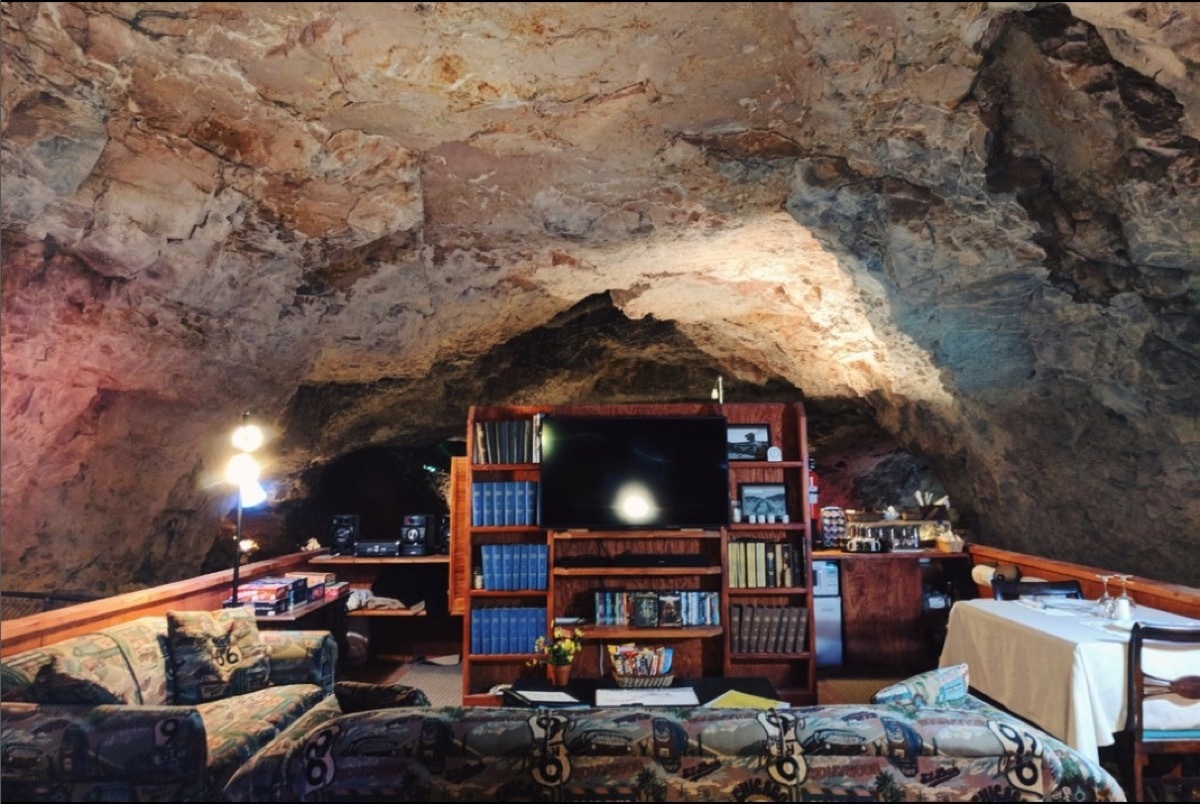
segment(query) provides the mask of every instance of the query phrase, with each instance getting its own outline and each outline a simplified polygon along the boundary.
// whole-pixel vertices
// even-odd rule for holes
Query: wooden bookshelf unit
[[[763,677],[772,682],[780,697],[796,704],[816,703],[816,671],[813,645],[807,437],[804,409],[800,403],[681,403],[589,406],[472,406],[466,423],[467,457],[453,461],[451,471],[451,612],[463,614],[463,700],[465,705],[500,705],[501,699],[489,690],[545,671],[535,666],[533,638],[551,633],[558,618],[578,618],[584,634],[584,649],[575,662],[575,676],[602,677],[606,672],[605,645],[618,642],[671,646],[676,654],[674,672],[682,677]],[[789,520],[732,523],[715,529],[547,530],[539,523],[537,502],[522,504],[520,494],[537,493],[541,475],[537,445],[541,418],[548,415],[623,417],[724,417],[728,426],[764,426],[781,460],[729,460],[728,503],[737,502],[745,484],[771,492]],[[677,592],[690,624],[636,624],[628,605],[638,592],[652,592],[672,604]],[[519,512],[504,525],[485,524],[478,506],[512,488]],[[751,644],[740,645],[730,617],[736,608],[739,623],[747,612],[762,615],[758,627],[765,628],[779,615],[769,642],[764,632]],[[654,566],[588,564],[587,556],[668,556],[678,553],[681,561]],[[788,574],[773,565],[750,578],[732,575],[749,556],[784,556],[791,557]],[[535,567],[513,581],[499,581],[494,570],[506,555],[517,562],[533,560]],[[483,568],[487,548],[489,567],[481,589],[472,580]],[[544,556],[544,564],[525,557]]]

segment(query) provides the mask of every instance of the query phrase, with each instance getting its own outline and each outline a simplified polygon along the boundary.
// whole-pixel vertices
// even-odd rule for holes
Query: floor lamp
[[[230,460],[226,470],[226,480],[238,488],[237,500],[234,563],[232,577],[232,592],[230,606],[239,607],[239,574],[243,553],[249,553],[258,546],[251,541],[243,538],[243,509],[258,505],[265,501],[267,494],[259,482],[260,466],[252,455],[264,442],[264,435],[259,427],[249,422],[250,414],[247,410],[242,415],[242,423],[233,433],[232,444],[238,451]]]

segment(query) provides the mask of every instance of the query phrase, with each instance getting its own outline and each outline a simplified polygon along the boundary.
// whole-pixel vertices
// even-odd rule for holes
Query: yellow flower
[[[556,627],[550,639],[545,636],[540,636],[535,640],[534,650],[544,657],[530,664],[535,664],[570,665],[582,647],[581,641],[585,633],[579,629],[572,630]]]

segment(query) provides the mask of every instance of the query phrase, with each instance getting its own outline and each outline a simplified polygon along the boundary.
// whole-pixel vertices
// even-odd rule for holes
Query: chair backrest
[[[1127,679],[1127,699],[1128,705],[1127,730],[1133,733],[1135,740],[1140,740],[1144,725],[1144,704],[1146,700],[1162,695],[1176,695],[1189,701],[1200,701],[1200,676],[1184,676],[1172,679],[1165,679],[1145,673],[1143,667],[1143,647],[1146,642],[1167,642],[1200,646],[1200,627],[1177,625],[1152,625],[1136,621],[1131,630],[1128,654]]]
[[[1083,597],[1081,583],[1077,580],[1051,581],[999,581],[993,580],[992,585],[994,600],[1017,600],[1021,595],[1052,596],[1079,599]]]

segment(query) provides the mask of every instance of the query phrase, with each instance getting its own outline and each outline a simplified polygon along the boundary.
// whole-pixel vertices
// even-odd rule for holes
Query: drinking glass
[[[1107,619],[1112,619],[1114,615],[1115,598],[1112,597],[1109,592],[1109,582],[1113,575],[1097,574],[1097,578],[1102,581],[1103,587],[1103,592],[1096,602],[1098,615],[1102,618]]]
[[[1114,617],[1121,620],[1128,620],[1132,619],[1132,611],[1135,605],[1132,598],[1127,591],[1127,582],[1131,575],[1127,574],[1118,574],[1114,576],[1119,580],[1121,587],[1121,593],[1114,599],[1113,603]]]

